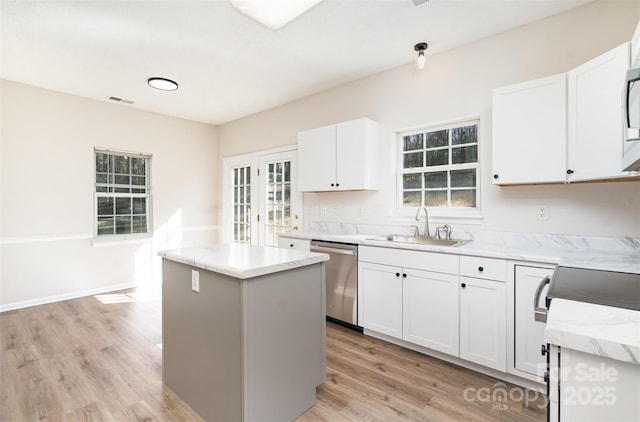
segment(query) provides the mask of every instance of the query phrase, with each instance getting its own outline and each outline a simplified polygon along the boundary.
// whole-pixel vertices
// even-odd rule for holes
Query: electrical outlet
[[[322,215],[325,215],[325,217],[328,213],[328,208],[327,206],[323,206],[321,210]]]
[[[192,290],[195,292],[199,292],[199,272],[195,270],[192,270]]]
[[[549,218],[549,214],[548,205],[537,205],[536,208],[536,219],[539,221],[547,221]]]

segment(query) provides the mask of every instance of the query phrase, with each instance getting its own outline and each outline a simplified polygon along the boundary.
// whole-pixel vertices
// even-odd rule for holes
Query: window
[[[145,235],[150,233],[150,194],[151,190],[150,175],[150,167],[151,155],[95,149],[95,205],[96,215],[95,233],[96,237],[122,235]]]
[[[478,208],[478,121],[474,120],[444,126],[424,128],[408,132],[399,133],[400,164],[398,173],[402,207],[416,207],[420,206],[448,208]]]

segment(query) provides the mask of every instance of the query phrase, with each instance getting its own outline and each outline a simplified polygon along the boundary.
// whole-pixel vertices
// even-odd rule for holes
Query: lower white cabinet
[[[406,276],[403,282],[403,314],[402,339],[435,350],[452,355],[458,356],[459,351],[458,330],[458,275],[437,273],[410,269],[404,269]]]
[[[403,297],[403,285],[402,268],[365,262],[361,262],[358,269],[360,297],[359,302],[361,309],[359,320],[364,328],[370,329],[397,338],[402,338],[403,331],[402,327]]]
[[[551,355],[550,408],[549,421],[554,422],[607,422],[611,421],[622,422],[636,422],[640,420],[640,365],[620,361],[575,350],[551,345]]]
[[[364,328],[501,371],[506,371],[506,289],[505,284],[506,260],[471,257],[459,257],[455,255],[360,246],[359,254],[359,273],[360,321]],[[464,274],[480,275],[477,277],[460,277],[461,270]],[[496,280],[479,278],[493,276]],[[421,266],[420,270],[407,265]],[[392,265],[395,261],[402,265]]]
[[[466,360],[501,371],[506,372],[506,290],[504,282],[466,277],[460,277],[460,320],[459,324],[460,348],[460,357]]]

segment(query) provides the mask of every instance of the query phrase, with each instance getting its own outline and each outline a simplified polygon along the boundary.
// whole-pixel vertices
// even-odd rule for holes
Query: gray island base
[[[328,255],[233,244],[202,248],[162,251],[163,263],[162,313],[163,329],[163,382],[207,421],[291,421],[316,403],[316,387],[325,381],[324,262]],[[198,271],[199,292],[192,290],[192,271]]]

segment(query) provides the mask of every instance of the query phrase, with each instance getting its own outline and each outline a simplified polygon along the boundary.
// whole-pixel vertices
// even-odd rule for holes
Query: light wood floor
[[[134,289],[0,313],[0,422],[46,421],[201,421],[198,415],[161,383],[161,305],[158,297],[148,297]],[[541,395],[532,404],[519,401],[490,401],[477,391],[495,391],[496,380],[328,323],[327,328],[327,381],[318,388],[318,404],[298,418],[297,422],[322,421],[544,421],[546,412]],[[514,386],[506,385],[508,392]]]

